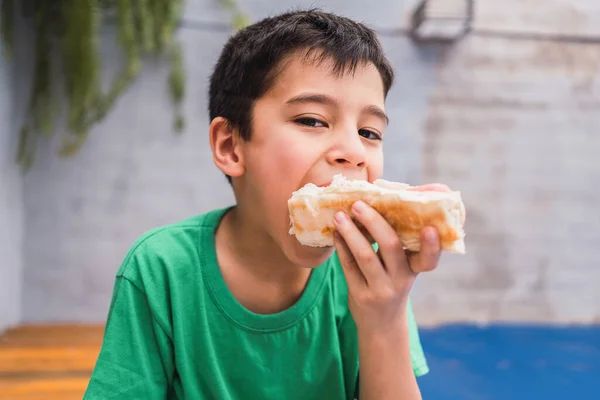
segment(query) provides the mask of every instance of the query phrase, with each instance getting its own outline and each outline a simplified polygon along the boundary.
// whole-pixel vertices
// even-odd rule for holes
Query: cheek
[[[273,167],[277,169],[279,174],[285,175],[294,174],[297,170],[302,168],[303,161],[302,158],[302,150],[290,143],[282,141],[271,149]]]
[[[313,143],[308,141],[296,132],[283,129],[276,132],[271,132],[270,140],[265,140],[255,152],[258,156],[255,164],[262,171],[261,174],[266,182],[277,182],[281,188],[293,187],[295,191],[296,187],[313,164],[317,151]]]
[[[380,150],[378,150],[373,152],[370,156],[368,171],[368,180],[371,182],[382,177],[383,173],[383,152]]]

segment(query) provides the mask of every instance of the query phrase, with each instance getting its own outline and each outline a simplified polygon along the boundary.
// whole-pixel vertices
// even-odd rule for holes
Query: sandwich
[[[464,226],[466,215],[461,193],[457,191],[419,191],[406,184],[379,179],[372,183],[361,180],[350,180],[338,173],[329,186],[321,187],[311,183],[294,192],[288,202],[288,206],[291,223],[290,234],[295,236],[302,245],[314,247],[333,247],[335,227],[333,220],[336,212],[343,211],[352,217],[351,208],[356,201],[361,200],[372,207],[383,216],[396,232],[406,250],[418,252],[421,244],[420,233],[425,226],[434,226],[439,233],[442,250],[465,255]],[[357,225],[372,243],[373,239],[363,226]]]

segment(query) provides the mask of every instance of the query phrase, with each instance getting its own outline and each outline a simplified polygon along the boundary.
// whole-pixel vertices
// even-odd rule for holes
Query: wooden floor
[[[29,325],[12,329],[0,335],[0,400],[67,400],[76,399],[81,400],[84,393],[101,345],[103,330],[101,325],[86,326],[74,325]]]

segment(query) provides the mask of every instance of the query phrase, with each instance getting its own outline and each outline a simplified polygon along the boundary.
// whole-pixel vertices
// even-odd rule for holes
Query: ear
[[[217,117],[211,122],[209,130],[210,144],[212,150],[214,163],[222,172],[232,177],[236,177],[241,176],[245,171],[245,167],[241,145],[243,140],[239,135],[238,136],[225,118]]]

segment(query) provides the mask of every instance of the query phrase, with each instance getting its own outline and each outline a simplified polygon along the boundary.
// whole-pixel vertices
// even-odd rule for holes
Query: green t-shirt
[[[132,247],[118,271],[101,350],[87,389],[84,399],[195,399],[241,400],[296,399],[353,399],[357,394],[359,365],[356,327],[347,306],[347,286],[339,261],[335,255],[313,271],[301,298],[289,309],[275,314],[261,315],[250,312],[237,302],[228,289],[218,267],[214,241],[216,228],[226,209],[221,209],[147,232]],[[412,312],[409,307],[411,352],[414,371],[417,376],[427,373],[428,369]]]

